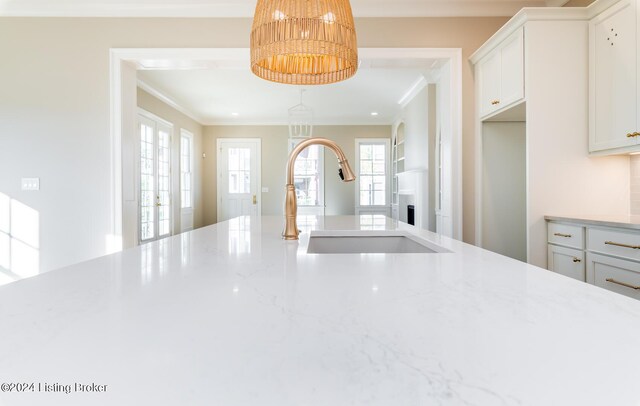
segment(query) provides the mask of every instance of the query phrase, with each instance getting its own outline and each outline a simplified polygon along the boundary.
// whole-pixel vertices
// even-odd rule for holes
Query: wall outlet
[[[261,191],[263,192],[261,193],[267,193],[269,192],[269,188],[267,187],[262,187]]]
[[[36,191],[40,190],[40,182],[39,178],[22,178],[21,183],[21,189],[24,191]]]

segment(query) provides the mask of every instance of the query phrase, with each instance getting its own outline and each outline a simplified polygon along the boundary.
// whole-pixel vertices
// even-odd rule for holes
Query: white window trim
[[[303,215],[324,215],[326,206],[325,193],[324,153],[324,149],[322,146],[318,146],[321,152],[319,155],[318,166],[319,164],[319,178],[320,182],[319,195],[320,205],[298,205],[298,214]],[[290,153],[297,144],[306,139],[307,138],[288,138],[288,153]]]
[[[382,213],[389,216],[391,204],[390,177],[391,164],[390,138],[355,138],[355,170],[356,174],[355,195],[355,199],[356,205],[355,209],[356,215],[367,213]],[[386,156],[385,163],[385,205],[360,205],[360,182],[359,178],[360,170],[360,144],[381,144],[385,145]]]
[[[180,205],[181,211],[186,212],[193,211],[194,209],[194,164],[194,134],[182,128],[180,131],[180,152],[179,156],[180,172]],[[182,202],[182,178],[183,180],[182,163],[183,156],[182,149],[182,139],[186,137],[189,141],[190,148],[189,149],[189,171],[191,174],[191,181],[189,187],[191,205],[187,207],[183,207]]]

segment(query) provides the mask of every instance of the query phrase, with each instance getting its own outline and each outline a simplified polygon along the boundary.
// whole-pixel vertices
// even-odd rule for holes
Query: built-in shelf
[[[392,205],[397,206],[399,202],[398,195],[398,182],[397,175],[405,171],[405,153],[404,140],[405,142],[404,133],[404,123],[400,122],[395,129],[393,135],[391,156],[392,180]],[[392,212],[393,217],[397,219],[397,212]]]

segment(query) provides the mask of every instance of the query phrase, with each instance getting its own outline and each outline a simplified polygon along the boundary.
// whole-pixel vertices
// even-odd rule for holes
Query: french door
[[[171,169],[170,165],[171,159],[171,136],[172,128],[169,124],[140,115],[139,120],[140,145],[139,226],[139,242],[143,243],[159,239],[171,235],[172,229],[171,202],[171,184],[170,177]]]

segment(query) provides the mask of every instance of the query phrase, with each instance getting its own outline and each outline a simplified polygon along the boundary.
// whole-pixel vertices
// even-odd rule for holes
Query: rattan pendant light
[[[356,33],[350,4],[348,0],[258,0],[251,33],[251,69],[258,76],[267,80],[281,83],[299,85],[319,85],[333,83],[347,79],[356,73],[358,61]]]

